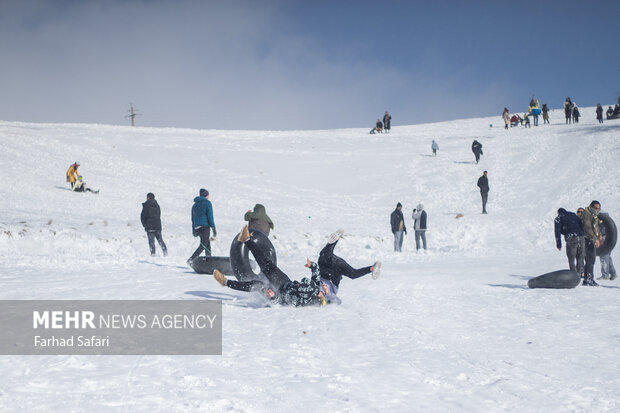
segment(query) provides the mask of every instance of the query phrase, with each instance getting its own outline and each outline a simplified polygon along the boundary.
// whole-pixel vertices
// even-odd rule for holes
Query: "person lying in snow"
[[[321,305],[332,303],[340,304],[341,300],[337,295],[339,283],[343,275],[353,278],[357,278],[368,273],[372,273],[375,280],[379,275],[381,263],[377,262],[371,267],[356,270],[351,267],[341,258],[333,255],[333,248],[344,232],[340,230],[330,236],[328,245],[321,252],[318,263],[322,263],[322,267],[307,259],[305,266],[311,270],[311,278],[305,277],[298,281],[293,281],[285,274],[277,266],[270,258],[267,250],[263,251],[246,225],[239,235],[238,240],[246,244],[247,248],[251,251],[261,270],[269,281],[268,285],[259,280],[245,281],[228,280],[219,270],[214,270],[214,278],[222,285],[236,290],[249,292],[254,291],[260,291],[278,304],[298,306]]]
[[[73,185],[73,186],[72,190],[76,192],[87,192],[85,191],[91,192],[96,194],[99,193],[99,190],[91,190],[93,189],[87,187],[85,182],[83,182],[83,178],[80,174],[77,179]]]

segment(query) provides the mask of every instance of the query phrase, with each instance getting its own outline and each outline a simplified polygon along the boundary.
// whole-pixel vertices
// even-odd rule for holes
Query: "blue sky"
[[[557,109],[568,95],[580,106],[614,103],[620,91],[620,50],[617,43],[620,17],[619,1],[351,1],[181,1],[31,1],[1,0],[0,5],[0,91],[0,120],[125,124],[130,101],[141,111],[137,125],[227,129],[308,129],[370,127],[387,110],[393,115],[393,126],[479,116],[499,115],[505,105],[512,111],[525,111],[532,94]]]

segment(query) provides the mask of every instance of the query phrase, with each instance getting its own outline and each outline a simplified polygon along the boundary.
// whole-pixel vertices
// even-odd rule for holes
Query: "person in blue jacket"
[[[566,246],[566,253],[569,264],[569,269],[577,272],[578,274],[583,275],[584,271],[584,260],[585,242],[584,233],[582,229],[579,216],[572,212],[567,211],[563,208],[559,208],[557,212],[558,214],[554,221],[554,226],[557,251],[561,251],[562,246],[561,235],[564,235]]]
[[[217,235],[216,227],[214,222],[212,205],[209,199],[209,192],[203,188],[199,192],[199,196],[194,198],[194,204],[191,210],[192,230],[194,236],[200,237],[200,244],[188,260],[188,264],[191,265],[191,261],[200,255],[204,251],[207,256],[211,256],[210,235],[211,228],[213,228],[213,236],[216,237]]]

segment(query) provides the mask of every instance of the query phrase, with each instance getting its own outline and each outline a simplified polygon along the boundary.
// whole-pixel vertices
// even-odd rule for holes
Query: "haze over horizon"
[[[393,117],[393,126],[497,115],[498,120],[505,105],[513,112],[524,112],[533,94],[552,108],[559,108],[568,95],[581,107],[614,104],[619,94],[620,56],[607,40],[616,36],[620,3],[610,1],[582,2],[574,0],[541,2],[527,1],[516,4],[489,1],[425,3],[397,1],[275,1],[266,3],[237,0],[224,2],[174,1],[26,1],[8,0],[0,3],[0,51],[4,63],[0,68],[0,119],[10,121],[101,123],[127,125],[129,104],[133,103],[141,115],[135,122],[140,126],[201,128],[206,129],[324,129],[371,126],[387,110]]]

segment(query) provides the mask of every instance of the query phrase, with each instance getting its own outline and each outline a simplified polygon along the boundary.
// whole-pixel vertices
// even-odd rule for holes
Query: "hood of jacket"
[[[417,208],[418,211],[424,211],[424,205],[421,203],[419,203],[416,208]]]

